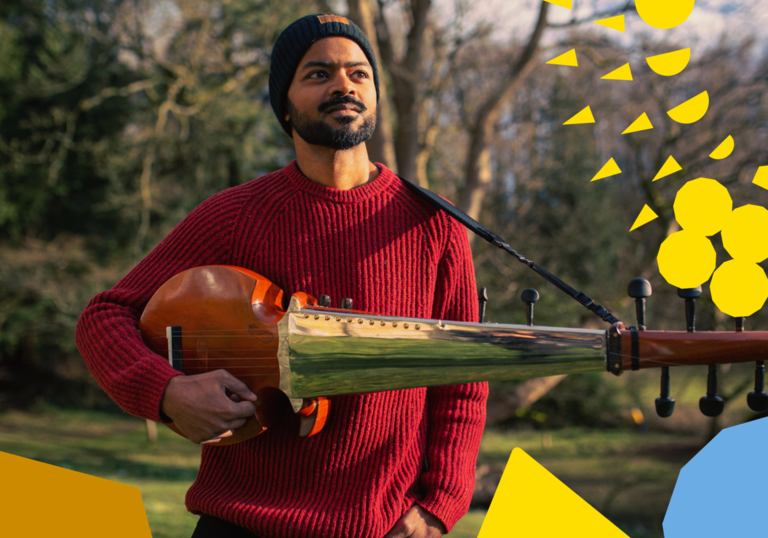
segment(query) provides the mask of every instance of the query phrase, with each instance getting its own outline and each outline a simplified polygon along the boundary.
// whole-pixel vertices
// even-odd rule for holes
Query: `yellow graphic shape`
[[[573,8],[572,7],[572,1],[570,0],[544,0],[544,1],[552,4],[555,5],[569,9]]]
[[[709,98],[707,90],[696,96],[668,111],[668,115],[676,122],[684,124],[690,124],[699,121],[707,112],[709,104]]]
[[[547,64],[567,66],[572,66],[577,67],[578,63],[575,49],[571,49],[571,50],[550,60],[546,62]]]
[[[139,489],[110,481],[9,454],[0,451],[0,474],[2,481],[0,492],[0,505],[3,515],[2,536],[53,536],[87,538],[152,538]]]
[[[716,252],[710,240],[702,234],[693,231],[681,230],[669,236],[663,241],[658,253],[657,260],[660,273],[670,285],[683,289],[694,288],[706,282],[710,277],[716,266]]]
[[[564,125],[572,125],[579,124],[596,123],[590,107],[588,106],[582,110],[564,123]]]
[[[695,0],[635,0],[636,8],[639,15],[646,23],[655,28],[660,29],[669,29],[680,25],[689,17],[695,4]]]
[[[686,183],[678,192],[673,206],[676,220],[684,230],[700,233],[705,236],[713,235],[721,230],[730,216],[732,211],[733,203],[727,189],[714,179],[698,178]]]
[[[688,48],[646,58],[649,67],[656,73],[663,76],[673,76],[678,74],[683,71],[690,61],[691,53],[690,48]]]
[[[763,207],[749,204],[739,207],[732,212],[722,229],[721,236],[724,247],[731,257],[744,261],[759,263],[768,258],[768,211]]]
[[[515,448],[512,452],[477,538],[499,538],[503,537],[540,538],[560,537],[577,538],[629,538],[625,534],[520,448]]]
[[[655,181],[662,178],[670,175],[678,171],[682,170],[682,168],[677,162],[671,154],[670,156],[662,167],[656,175],[652,181]]]
[[[629,126],[622,132],[622,135],[636,132],[640,131],[653,129],[653,126],[648,117],[646,113],[644,113],[639,117]]]
[[[765,189],[768,189],[768,166],[760,166],[757,171],[752,181],[752,183]]]
[[[621,169],[620,169],[612,157],[609,160],[591,180],[594,181],[622,173]]]
[[[625,20],[624,15],[621,15],[613,17],[594,21],[594,23],[602,26],[622,32],[625,32]]]
[[[760,310],[768,297],[768,279],[763,269],[755,263],[738,259],[734,259],[725,262],[714,272],[710,286],[713,301],[718,308],[724,313],[734,317],[746,317]]]
[[[632,226],[629,231],[632,231],[659,217],[646,203],[642,209],[640,213]]]
[[[708,156],[713,159],[720,160],[730,156],[734,148],[734,139],[730,135]]]
[[[632,81],[633,79],[631,71],[630,64],[626,63],[620,67],[601,77],[601,79],[606,80],[621,80]]]

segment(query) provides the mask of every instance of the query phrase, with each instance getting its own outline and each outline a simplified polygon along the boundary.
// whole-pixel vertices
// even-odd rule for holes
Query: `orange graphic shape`
[[[28,536],[32,537],[123,538],[152,538],[139,490],[140,489],[6,453],[0,451],[0,474],[2,481],[0,492],[0,510],[3,514],[2,535],[10,537]]]

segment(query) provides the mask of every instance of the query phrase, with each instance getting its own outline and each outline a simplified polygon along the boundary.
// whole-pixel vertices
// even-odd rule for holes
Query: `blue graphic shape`
[[[768,467],[765,456],[768,445],[768,417],[744,424],[724,429],[697,454],[680,472],[663,524],[665,538],[711,538],[758,536],[765,536],[768,523],[766,516],[766,485],[768,481]]]

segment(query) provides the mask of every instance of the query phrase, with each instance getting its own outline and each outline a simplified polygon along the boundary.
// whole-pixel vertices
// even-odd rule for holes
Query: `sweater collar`
[[[384,192],[397,178],[394,173],[381,163],[375,163],[380,169],[379,175],[372,181],[361,186],[346,190],[341,190],[325,186],[307,178],[298,167],[296,160],[292,160],[283,170],[290,183],[299,190],[316,197],[326,199],[338,203],[358,203]]]

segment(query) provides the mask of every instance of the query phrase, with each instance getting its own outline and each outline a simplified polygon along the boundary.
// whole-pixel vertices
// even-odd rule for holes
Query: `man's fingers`
[[[236,421],[236,420],[249,418],[255,415],[255,405],[249,401],[245,401],[237,403],[233,401],[229,401],[225,409],[222,409],[220,415],[222,419],[229,421]]]
[[[258,397],[242,382],[229,373],[222,370],[223,374],[222,384],[225,388],[230,390],[235,395],[236,395],[243,400],[247,400],[254,403]]]

